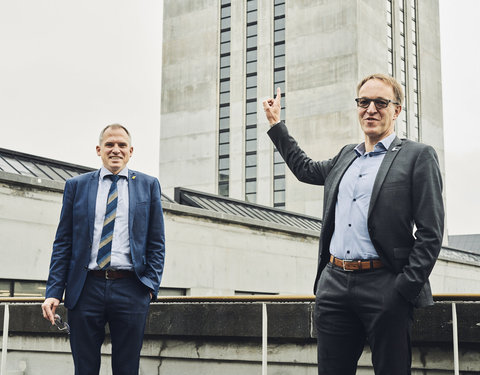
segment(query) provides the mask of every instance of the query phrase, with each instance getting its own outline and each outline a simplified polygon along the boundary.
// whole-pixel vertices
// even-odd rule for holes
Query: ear
[[[130,151],[129,149],[130,155],[131,157],[133,153],[133,149],[134,150],[132,146],[130,146]]]
[[[96,151],[98,156],[101,156],[100,151],[101,150],[100,146],[96,146]]]
[[[394,120],[396,120],[401,112],[402,108],[402,106],[400,105],[396,105],[394,115]]]

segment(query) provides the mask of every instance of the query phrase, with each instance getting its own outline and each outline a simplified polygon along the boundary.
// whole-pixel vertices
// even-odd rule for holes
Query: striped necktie
[[[118,198],[117,182],[120,176],[116,175],[108,175],[104,177],[111,179],[112,183],[108,195],[107,204],[99,248],[97,258],[97,263],[101,270],[105,270],[110,266],[112,242]]]

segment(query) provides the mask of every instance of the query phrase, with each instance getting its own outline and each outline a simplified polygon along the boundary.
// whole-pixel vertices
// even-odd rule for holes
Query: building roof
[[[480,255],[480,234],[471,234],[467,235],[449,235],[448,237],[449,247],[455,248],[476,253]]]
[[[180,204],[228,214],[280,224],[298,228],[316,231],[320,232],[322,223],[320,218],[289,212],[284,210],[261,205],[226,197],[206,193],[179,187],[175,187],[175,201]]]
[[[454,260],[460,262],[471,264],[475,264],[480,267],[480,253],[476,253],[472,251],[459,249],[448,246],[442,246],[442,248],[439,257],[445,259],[450,260]]]
[[[40,178],[55,181],[65,182],[69,178],[94,170],[94,169],[86,167],[28,154],[0,148],[0,171],[2,171],[14,174]]]
[[[11,150],[0,148],[0,172],[4,172],[17,175],[40,178],[42,179],[60,182],[64,182],[68,179],[84,173],[91,172],[94,168],[87,167],[52,159],[46,158]],[[172,199],[162,193],[162,201],[173,203]]]

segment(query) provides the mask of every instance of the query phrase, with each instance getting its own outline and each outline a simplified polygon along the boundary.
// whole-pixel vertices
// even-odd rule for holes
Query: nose
[[[367,108],[367,112],[369,113],[373,113],[377,112],[376,105],[375,107],[375,103],[372,99],[372,101],[370,101],[369,106]]]
[[[112,150],[112,151],[114,154],[118,154],[120,151],[120,149],[118,145],[116,144],[115,144]]]

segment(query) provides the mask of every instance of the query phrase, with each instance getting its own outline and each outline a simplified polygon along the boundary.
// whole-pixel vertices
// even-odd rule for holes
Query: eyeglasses
[[[56,314],[55,315],[55,325],[60,331],[64,331],[68,334],[70,334],[70,328],[68,324],[68,323],[63,321],[60,315]]]
[[[398,105],[400,104],[391,100],[379,98],[375,99],[365,98],[356,98],[355,100],[357,104],[357,106],[363,108],[367,108],[369,107],[371,102],[373,101],[375,106],[377,110],[386,108],[389,104],[390,103],[392,103]]]

